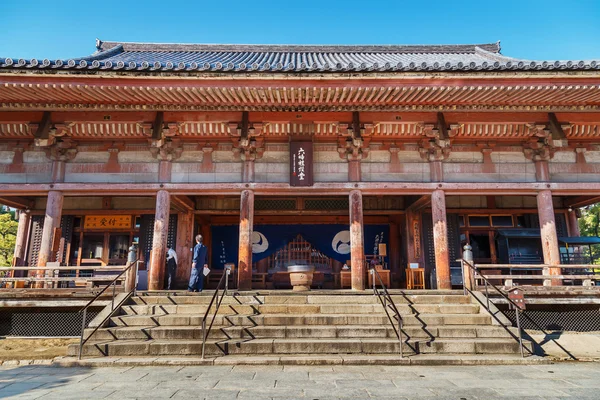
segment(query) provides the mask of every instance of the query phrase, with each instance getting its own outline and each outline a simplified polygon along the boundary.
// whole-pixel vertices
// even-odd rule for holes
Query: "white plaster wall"
[[[576,161],[576,153],[573,151],[559,151],[555,152],[554,157],[548,162],[551,163],[575,163]]]
[[[361,172],[362,180],[366,182],[430,182],[430,168],[428,163],[421,162],[419,163],[406,163],[402,164],[400,172],[395,172],[391,170],[391,164],[375,163],[361,163]]]
[[[314,164],[314,182],[348,182],[348,165],[347,161],[343,163],[335,162],[320,162]]]
[[[203,161],[204,157],[204,152],[202,151],[190,151],[184,150],[181,155],[174,163],[174,164],[179,163],[193,163],[195,162],[200,163]]]
[[[445,162],[450,163],[483,163],[483,154],[480,152],[459,152],[451,151],[448,158]]]
[[[47,163],[51,161],[46,157],[46,153],[42,151],[24,151],[23,156],[23,162],[26,163]]]
[[[107,163],[111,154],[107,152],[77,152],[75,158],[69,162],[74,163]]]
[[[511,152],[493,151],[491,154],[491,159],[493,163],[526,163],[531,161],[526,158],[523,152]]]
[[[584,154],[587,163],[600,163],[600,151],[586,151]]]
[[[232,183],[241,182],[242,170],[242,164],[239,160],[234,163],[214,163],[211,171],[201,171],[199,163],[174,163],[172,166],[171,180],[175,183]]]
[[[158,159],[153,157],[150,151],[120,151],[118,154],[118,163],[158,163]]]
[[[11,164],[13,160],[15,152],[11,151],[0,151],[0,164]]]

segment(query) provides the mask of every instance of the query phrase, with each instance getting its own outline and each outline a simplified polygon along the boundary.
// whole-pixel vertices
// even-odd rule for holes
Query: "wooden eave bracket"
[[[438,126],[432,124],[418,123],[417,128],[425,138],[420,142],[419,151],[421,158],[426,161],[443,161],[449,156],[451,149],[451,142],[450,137],[446,134],[442,133]]]
[[[52,145],[44,148],[47,157],[54,161],[69,161],[73,160],[76,156],[78,151],[76,143],[68,137],[56,142]]]
[[[232,122],[228,124],[230,137],[233,145],[233,151],[235,155],[244,161],[251,161],[262,158],[265,150],[265,146],[263,134],[263,123],[248,123],[248,113],[244,111],[241,124]]]
[[[352,124],[338,124],[338,130],[339,134],[338,141],[338,153],[342,159],[347,159],[350,161],[360,160],[367,157],[370,150],[370,143],[375,126],[369,123],[361,124],[358,112],[354,112]]]
[[[568,143],[565,132],[562,125],[558,124],[553,113],[549,113],[549,119],[550,121],[547,125],[534,123],[528,124],[526,126],[530,134],[530,140],[523,144],[523,148],[524,154],[526,158],[535,161],[547,161],[552,159],[557,149],[566,147]],[[563,125],[567,129],[571,129],[567,125]]]

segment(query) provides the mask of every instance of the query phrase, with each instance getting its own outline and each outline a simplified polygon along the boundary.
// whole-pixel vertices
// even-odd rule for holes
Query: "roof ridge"
[[[438,44],[430,45],[424,44],[396,45],[329,45],[297,44],[293,45],[281,44],[197,44],[173,43],[116,42],[103,41],[97,40],[97,49],[104,51],[111,49],[119,45],[123,46],[124,51],[181,51],[200,52],[204,51],[221,52],[246,52],[250,51],[259,52],[319,52],[324,53],[347,52],[368,53],[373,52],[390,53],[474,53],[478,47],[493,53],[498,53],[500,49],[499,42],[484,44]]]

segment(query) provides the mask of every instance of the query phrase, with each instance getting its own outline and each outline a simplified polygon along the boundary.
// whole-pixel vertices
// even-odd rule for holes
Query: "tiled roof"
[[[0,58],[0,69],[21,69],[106,70],[138,72],[169,71],[260,72],[354,72],[435,71],[491,71],[514,70],[600,70],[600,61],[535,61],[512,58],[500,55],[500,43],[475,45],[418,45],[396,46],[313,46],[283,45],[216,45],[170,44],[104,42],[97,40],[97,51],[89,56],[65,60]]]

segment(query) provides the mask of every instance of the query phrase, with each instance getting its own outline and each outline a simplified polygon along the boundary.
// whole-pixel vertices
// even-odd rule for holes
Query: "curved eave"
[[[504,60],[476,62],[441,63],[437,62],[407,63],[364,63],[357,65],[350,63],[343,63],[316,65],[284,63],[264,65],[253,63],[194,63],[181,62],[177,63],[120,61],[100,60],[93,56],[65,60],[0,58],[0,70],[11,70],[88,71],[108,71],[136,73],[140,72],[155,73],[161,72],[180,73],[222,72],[237,73],[326,73],[347,72],[351,73],[404,72],[450,72],[454,71],[467,72],[516,71],[577,71],[600,70],[600,60],[576,61],[548,61]]]
[[[81,109],[155,110],[251,110],[255,111],[278,110],[330,111],[379,110],[389,111],[402,110],[410,111],[427,110],[484,110],[488,109],[507,110],[552,110],[597,111],[600,107],[600,84],[542,85],[516,85],[498,84],[476,85],[431,85],[415,83],[391,84],[387,82],[373,82],[368,85],[358,83],[351,86],[308,83],[300,87],[277,85],[273,82],[256,82],[251,86],[230,82],[226,85],[204,83],[200,85],[163,84],[159,81],[152,84],[137,82],[114,84],[107,82],[88,84],[68,82],[57,84],[5,82],[0,86],[0,109]]]

